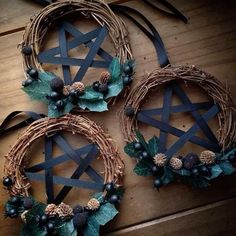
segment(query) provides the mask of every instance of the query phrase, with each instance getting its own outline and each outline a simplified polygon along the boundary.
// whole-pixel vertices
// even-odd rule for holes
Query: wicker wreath
[[[134,63],[128,37],[128,32],[126,26],[122,20],[116,16],[106,3],[102,0],[88,1],[84,0],[82,1],[64,1],[51,4],[40,11],[36,16],[32,17],[31,21],[28,25],[23,36],[23,41],[20,45],[23,58],[23,64],[26,80],[23,81],[23,90],[27,93],[34,99],[41,100],[49,103],[49,110],[59,110],[59,112],[49,112],[49,116],[58,117],[62,113],[66,113],[73,108],[79,108],[80,110],[95,111],[100,111],[107,110],[106,102],[114,104],[115,98],[126,86],[127,90],[133,79],[134,69]],[[51,28],[64,17],[78,14],[81,16],[95,20],[100,26],[106,28],[114,44],[115,50],[115,56],[111,62],[108,71],[104,71],[97,80],[91,85],[85,87],[83,83],[78,81],[72,84],[64,84],[59,77],[53,74],[45,72],[42,66],[38,59],[38,55],[40,54],[47,35]],[[43,96],[38,94],[39,88]],[[56,81],[50,83],[53,78]],[[45,86],[46,82],[50,86]],[[55,92],[60,93],[55,95]],[[43,81],[45,83],[39,83]]]
[[[6,156],[6,161],[4,167],[4,176],[3,183],[11,197],[6,204],[6,216],[14,218],[20,214],[25,223],[25,227],[23,228],[25,235],[28,231],[32,231],[30,235],[43,235],[49,233],[57,233],[57,235],[77,235],[77,230],[85,235],[91,235],[91,223],[95,228],[98,227],[98,233],[93,235],[99,235],[99,225],[104,224],[109,221],[118,213],[114,206],[121,199],[122,187],[122,179],[124,168],[124,163],[117,150],[113,145],[112,140],[109,135],[104,132],[102,128],[97,125],[92,121],[82,116],[67,115],[58,119],[43,118],[34,122],[26,129]],[[25,174],[27,160],[25,155],[29,147],[38,139],[45,136],[50,137],[59,132],[64,131],[85,136],[88,140],[97,145],[100,152],[99,158],[102,158],[104,165],[104,191],[93,196],[85,207],[78,205],[73,208],[63,203],[56,205],[52,203],[47,205],[42,203],[36,202],[29,194],[29,189],[31,185]],[[104,223],[97,222],[98,225],[94,225],[94,219],[96,222],[96,217],[103,217]],[[63,227],[68,228],[69,231],[63,231]]]
[[[184,181],[199,187],[205,187],[209,185],[210,180],[222,175],[232,174],[235,170],[231,164],[231,162],[236,160],[235,144],[236,138],[235,106],[228,90],[223,84],[211,75],[193,66],[168,66],[160,70],[158,68],[148,75],[146,79],[136,85],[127,98],[124,109],[120,112],[120,116],[122,131],[126,141],[128,143],[125,148],[125,152],[130,156],[136,158],[138,162],[134,170],[139,175],[153,175],[157,177],[153,185],[158,188],[173,181],[177,177]],[[212,105],[219,108],[217,115],[218,119],[219,127],[216,140],[219,148],[217,152],[208,149],[199,154],[194,153],[190,153],[179,156],[175,153],[170,151],[162,152],[158,151],[158,144],[160,140],[155,136],[147,143],[141,134],[138,130],[139,115],[142,103],[147,97],[151,90],[161,85],[165,85],[169,87],[171,83],[177,83],[183,81],[185,84],[192,83],[201,87],[213,100]],[[161,131],[168,132],[168,130],[157,128]]]

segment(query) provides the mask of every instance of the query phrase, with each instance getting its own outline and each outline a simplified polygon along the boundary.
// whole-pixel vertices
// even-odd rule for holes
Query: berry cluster
[[[27,79],[22,82],[22,86],[25,87],[30,86],[28,85],[32,84],[33,81],[38,79],[38,71],[36,69],[32,68],[28,68],[26,72],[27,74]]]
[[[56,235],[56,230],[55,223],[53,223],[49,217],[45,214],[39,216],[38,214],[35,218],[35,220],[39,227],[45,227],[47,231],[48,235]]]
[[[122,76],[123,84],[126,85],[130,85],[132,83],[133,79],[133,77],[132,77],[134,72],[133,71],[133,66],[129,65],[130,64],[125,64],[123,67],[123,72]]]

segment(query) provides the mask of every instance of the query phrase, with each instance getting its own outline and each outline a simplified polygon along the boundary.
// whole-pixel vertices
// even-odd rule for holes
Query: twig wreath
[[[196,187],[207,187],[211,180],[223,175],[231,175],[235,170],[231,163],[236,160],[236,150],[235,146],[236,138],[235,106],[228,90],[223,84],[211,75],[193,66],[169,66],[162,69],[157,69],[148,75],[146,79],[136,85],[127,98],[125,105],[125,109],[121,111],[120,116],[122,131],[124,135],[125,139],[128,143],[124,149],[127,154],[138,161],[134,169],[137,175],[146,176],[152,175],[155,176],[154,186],[157,188],[172,182],[177,178]],[[212,99],[212,102],[196,103],[191,103],[191,101],[177,83],[182,81],[186,84],[191,83],[201,87]],[[147,97],[151,90],[161,85],[167,85],[163,97],[163,108],[147,110],[141,110],[142,103]],[[181,130],[169,125],[169,117],[171,112],[190,112],[195,120],[195,124],[185,132]],[[138,122],[142,122],[152,126],[160,130],[160,137],[155,136],[147,142],[138,130]],[[188,141],[196,144],[207,149],[198,154],[191,152],[180,156],[176,154],[183,146]],[[218,119],[219,127],[216,138],[206,123],[216,115]],[[168,132],[180,138],[170,147],[166,148],[166,141]],[[171,96],[174,91],[183,104],[175,106],[171,105]],[[204,140],[194,135],[200,128],[209,140]],[[201,116],[198,112],[199,109],[207,109],[207,112]],[[162,115],[161,121],[155,119],[150,116]]]
[[[42,118],[32,123],[22,134],[6,156],[6,161],[4,167],[4,176],[3,183],[9,194],[10,198],[6,204],[6,216],[14,218],[20,214],[24,224],[20,235],[62,235],[77,235],[77,233],[82,233],[87,236],[90,235],[99,235],[99,231],[100,225],[104,225],[109,221],[115,217],[118,212],[114,206],[121,200],[122,191],[122,179],[124,167],[123,161],[113,144],[112,139],[97,125],[92,121],[82,116],[67,115],[60,118]],[[92,149],[88,153],[86,157],[80,160],[79,169],[72,176],[69,182],[64,182],[58,177],[53,176],[53,183],[65,184],[65,186],[74,186],[95,189],[98,187],[103,191],[96,194],[88,201],[87,206],[78,205],[73,208],[60,201],[53,201],[49,204],[45,204],[41,202],[37,202],[33,197],[29,195],[29,190],[31,186],[29,179],[35,174],[35,170],[45,165],[49,168],[53,160],[58,162],[60,158],[49,160],[49,167],[45,163],[31,168],[25,168],[29,160],[26,160],[26,154],[28,149],[35,141],[41,137],[53,137],[60,131],[70,132],[74,134],[80,134],[84,136],[93,143]],[[93,160],[96,156],[97,150],[101,151],[99,157],[104,161],[104,179],[101,183],[101,178],[99,175],[96,182],[96,173],[89,165],[86,159]],[[85,184],[88,182],[72,178],[85,171],[94,181],[90,187]],[[78,185],[74,184],[77,180]],[[79,158],[79,153],[76,158]]]
[[[107,110],[107,102],[111,104],[115,102],[113,98],[122,92],[125,86],[128,88],[133,79],[134,69],[134,63],[128,37],[128,32],[126,26],[122,20],[116,16],[106,3],[100,0],[90,1],[66,1],[53,3],[44,8],[35,16],[31,20],[27,27],[23,36],[23,41],[20,45],[23,58],[23,64],[26,80],[22,81],[23,89],[32,99],[44,101],[48,106],[48,117],[58,117],[69,112],[74,108],[78,108],[82,110],[101,112]],[[100,27],[88,33],[84,34],[68,23],[63,21],[65,16],[70,16],[75,14],[87,18],[91,18],[98,23]],[[59,34],[60,47],[52,48],[45,52],[42,51],[46,36],[52,27],[59,24],[60,25]],[[81,81],[86,72],[88,67],[103,68],[107,68],[93,84],[89,86],[85,86]],[[90,49],[85,59],[72,58],[68,58],[68,50],[82,44]],[[43,61],[55,64],[62,64],[64,81],[53,73],[45,71],[42,66]],[[111,38],[115,48],[115,58],[99,47],[108,33]],[[70,65],[81,66],[73,81],[70,79]],[[66,31],[74,36],[74,39],[67,41],[66,36]],[[97,53],[104,61],[93,60]],[[59,53],[62,57],[56,57]]]

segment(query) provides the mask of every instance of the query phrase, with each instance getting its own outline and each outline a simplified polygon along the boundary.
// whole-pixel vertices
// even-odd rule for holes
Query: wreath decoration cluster
[[[6,156],[4,168],[4,174],[3,183],[10,196],[5,206],[6,216],[14,218],[20,215],[24,223],[21,233],[21,235],[32,235],[36,236],[49,235],[77,235],[78,232],[87,236],[94,235],[99,235],[99,231],[100,225],[104,225],[116,216],[117,212],[115,205],[120,202],[123,193],[122,184],[122,179],[124,168],[124,164],[122,159],[114,146],[111,138],[103,130],[103,129],[85,117],[81,116],[68,115],[57,119],[49,118],[42,118],[32,123],[22,134]],[[45,204],[41,202],[37,202],[29,193],[31,185],[28,179],[24,173],[24,171],[29,160],[26,160],[26,153],[28,149],[35,141],[41,137],[54,135],[58,131],[64,131],[85,136],[89,140],[97,145],[100,151],[100,157],[104,163],[104,191],[96,194],[89,200],[86,206],[77,205],[73,209],[68,205],[62,202],[58,205],[52,204]]]
[[[78,108],[84,110],[101,112],[108,110],[107,103],[114,103],[114,98],[122,92],[133,80],[134,68],[134,63],[128,37],[128,32],[126,26],[122,20],[116,16],[105,2],[99,0],[89,1],[66,1],[53,3],[42,9],[36,16],[32,18],[23,35],[23,41],[20,45],[23,58],[23,65],[26,79],[22,83],[24,91],[33,99],[45,102],[48,106],[48,117],[58,117],[69,112],[74,108]],[[90,17],[95,20],[98,24],[107,28],[115,47],[115,56],[110,64],[108,71],[104,71],[100,76],[99,80],[95,81],[92,85],[86,86],[81,82],[76,82],[70,85],[64,85],[64,82],[59,77],[52,73],[45,71],[38,59],[38,56],[44,43],[47,34],[52,27],[61,19],[66,16],[76,14],[86,17]]]
[[[196,187],[207,187],[212,180],[223,175],[229,175],[236,171],[231,162],[236,161],[236,150],[235,146],[236,136],[235,109],[233,102],[228,90],[223,85],[223,84],[211,75],[193,66],[168,66],[160,70],[161,69],[157,69],[148,75],[146,79],[140,83],[136,85],[128,97],[125,104],[125,109],[120,112],[121,127],[127,144],[124,149],[129,156],[136,159],[137,163],[134,170],[137,175],[146,176],[150,175],[155,177],[154,186],[157,188],[175,181],[176,177],[186,183],[191,184]],[[181,156],[168,156],[158,151],[159,138],[155,136],[147,142],[138,130],[138,122],[136,118],[143,102],[152,89],[156,87],[164,84],[168,85],[171,81],[193,83],[201,87],[213,100],[215,104],[218,104],[220,111],[217,115],[219,124],[218,135],[217,139],[221,150],[218,154],[209,150],[205,150],[199,154],[191,153]]]

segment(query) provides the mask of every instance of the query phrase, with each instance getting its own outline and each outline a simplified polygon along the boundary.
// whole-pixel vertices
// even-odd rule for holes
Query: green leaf
[[[137,175],[142,176],[151,176],[152,174],[152,172],[150,166],[150,161],[143,159],[144,160],[140,160],[136,165],[134,169],[134,171]]]
[[[94,89],[90,86],[89,86],[85,88],[85,91],[83,95],[81,96],[80,97],[81,100],[87,100],[92,102],[93,101],[103,100],[104,97],[102,93],[92,90]]]
[[[166,185],[174,181],[174,174],[168,167],[164,167],[164,173],[161,178],[162,181],[164,185]]]
[[[219,165],[217,164],[216,164],[212,166],[211,169],[211,176],[209,177],[204,177],[209,180],[216,178],[223,172]]]
[[[96,193],[92,196],[95,198],[101,203],[103,200],[103,192],[98,192],[100,193]]]
[[[99,236],[100,225],[99,225],[96,220],[93,216],[89,216],[91,217],[88,217],[86,225],[84,229],[83,234],[85,236]]]
[[[236,148],[235,148],[231,150],[226,153],[220,153],[220,155],[219,159],[223,161],[224,160],[228,160],[228,158],[230,155],[235,153],[236,152]]]
[[[114,82],[120,79],[121,71],[121,66],[118,58],[116,57],[114,57],[110,65],[108,71],[109,69],[109,73],[111,74],[110,82]]]
[[[178,170],[172,170],[173,172],[179,175],[184,176],[190,176],[191,174],[192,173],[188,170],[186,169],[182,169]]]
[[[80,107],[80,108],[85,110],[86,108],[91,111],[100,112],[106,111],[108,110],[107,103],[105,101],[101,100],[92,102],[91,100],[91,102],[86,100],[80,100],[79,99],[78,104]]]
[[[34,223],[36,224],[35,220],[35,216],[44,214],[45,208],[46,208],[46,204],[42,203],[36,203],[26,215],[26,219],[27,223],[34,224]]]
[[[67,236],[71,235],[70,236],[74,234],[75,231],[76,233],[76,229],[75,229],[73,224],[73,220],[69,220],[71,221],[68,221],[64,223],[58,227],[57,226],[56,232],[57,230],[57,235],[62,236],[69,235]]]
[[[50,102],[48,106],[48,117],[53,117],[51,118],[58,117],[59,117],[63,115],[71,112],[71,110],[76,106],[67,99],[62,100],[64,101],[65,105],[64,109],[62,110],[55,109],[55,104],[54,102]]]
[[[148,142],[148,148],[151,155],[153,158],[158,152],[158,147],[159,139],[155,136],[153,136]]]
[[[120,78],[120,80],[118,80],[108,85],[108,92],[105,97],[105,99],[107,99],[111,97],[117,96],[123,89],[123,82]]]
[[[52,73],[44,72],[39,72],[39,79],[37,80],[33,80],[33,82],[29,85],[25,87],[21,88],[34,100],[40,100],[45,102],[48,103],[48,98],[47,100],[46,95],[50,94],[51,92],[50,82],[53,77],[55,77]]]
[[[148,145],[145,140],[142,134],[137,130],[136,129],[135,133],[138,140],[142,145],[146,151],[150,151],[148,149]]]
[[[230,162],[221,162],[219,165],[222,171],[223,171],[223,175],[229,175],[233,174],[236,170]]]
[[[139,157],[139,153],[134,147],[134,145],[135,141],[132,142],[127,144],[124,148],[125,153],[131,157],[139,158],[137,157]]]

